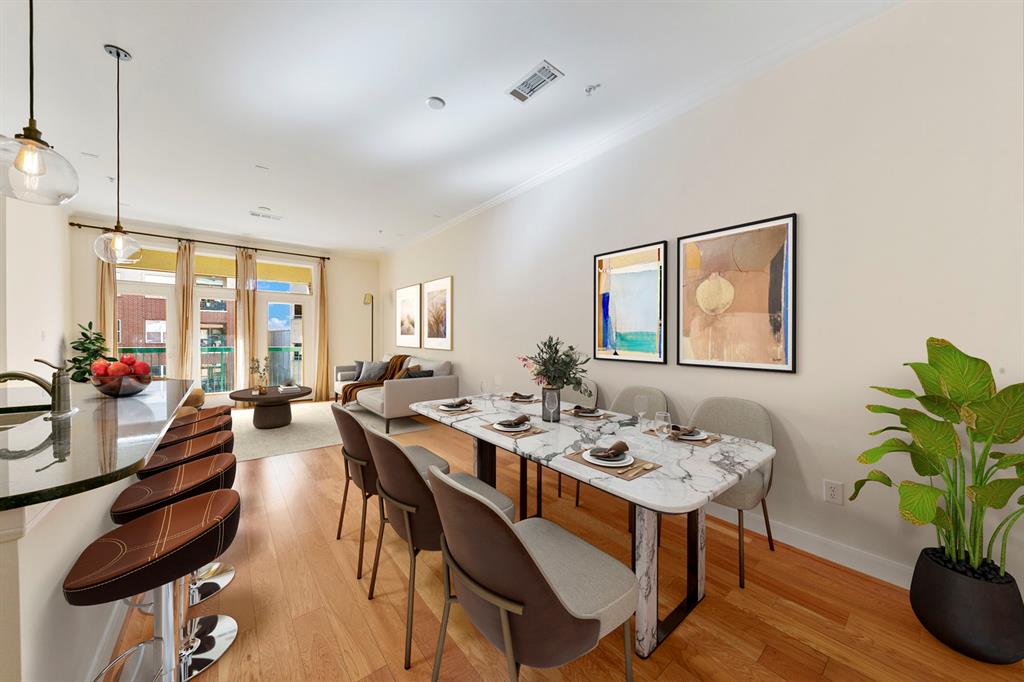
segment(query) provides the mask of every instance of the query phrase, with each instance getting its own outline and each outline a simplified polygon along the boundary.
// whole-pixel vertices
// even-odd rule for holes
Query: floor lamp
[[[374,302],[373,295],[370,293],[364,293],[363,305],[370,305],[371,309],[371,343],[370,360],[374,360]]]

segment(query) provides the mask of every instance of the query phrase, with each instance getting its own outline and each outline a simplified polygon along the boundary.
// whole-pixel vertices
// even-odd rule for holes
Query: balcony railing
[[[234,389],[234,348],[227,346],[222,347],[201,347],[200,352],[200,380],[203,390],[208,393],[228,392]],[[150,364],[152,373],[156,376],[167,376],[167,358],[166,347],[145,346],[141,347],[122,346],[118,349],[121,354],[132,353],[136,358]]]

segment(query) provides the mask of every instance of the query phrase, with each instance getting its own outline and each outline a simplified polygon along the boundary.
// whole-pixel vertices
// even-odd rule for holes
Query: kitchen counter
[[[167,429],[176,411],[188,394],[194,382],[189,380],[166,379],[152,382],[145,391],[135,396],[116,399],[103,396],[92,385],[71,383],[71,404],[77,411],[67,419],[50,421],[45,412],[0,432],[0,511],[14,509],[69,496],[109,484],[129,476],[142,467]],[[29,389],[13,389],[0,396],[0,407],[7,407],[5,417],[13,417],[9,410],[38,404],[42,392]]]

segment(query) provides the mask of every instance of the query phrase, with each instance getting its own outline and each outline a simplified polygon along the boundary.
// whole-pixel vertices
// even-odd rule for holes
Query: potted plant
[[[80,336],[70,343],[70,348],[78,353],[70,359],[71,380],[83,383],[88,382],[93,373],[93,364],[99,360],[114,362],[117,358],[109,356],[109,350],[104,336],[101,332],[93,330],[93,322],[91,321],[86,325],[79,324]]]
[[[1009,664],[1024,659],[1024,602],[1013,576],[1005,571],[1008,536],[1024,514],[1024,453],[997,452],[996,447],[1018,442],[1024,435],[1024,382],[997,390],[991,369],[985,360],[969,356],[944,339],[930,338],[927,342],[927,362],[906,363],[916,374],[924,393],[898,388],[872,387],[892,397],[916,401],[923,410],[868,404],[870,412],[895,416],[900,422],[871,433],[900,432],[907,435],[891,438],[859,455],[859,462],[872,465],[891,453],[903,453],[922,480],[894,482],[885,472],[875,469],[856,482],[850,500],[856,499],[867,482],[898,488],[900,515],[915,525],[934,525],[938,546],[922,549],[915,566],[910,593],[911,606],[924,627],[950,647],[981,661]],[[986,537],[985,516],[989,509],[1005,509],[1009,503],[1011,509]]]
[[[533,355],[518,356],[518,360],[532,375],[534,383],[542,387],[542,420],[552,422],[560,422],[560,390],[569,387],[588,397],[593,394],[583,382],[587,370],[582,366],[589,362],[589,357],[583,356],[572,345],[564,346],[560,339],[549,336],[546,340],[537,345],[537,352]]]

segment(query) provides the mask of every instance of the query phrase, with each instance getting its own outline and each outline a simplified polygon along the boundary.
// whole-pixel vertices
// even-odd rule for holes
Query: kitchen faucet
[[[55,370],[52,376],[52,381],[47,381],[43,378],[29,372],[16,371],[0,373],[0,383],[4,383],[12,379],[29,381],[36,384],[51,396],[51,418],[59,418],[69,416],[72,412],[70,401],[70,374],[66,367],[66,361],[59,366],[42,359],[36,358],[35,361],[47,365]]]

